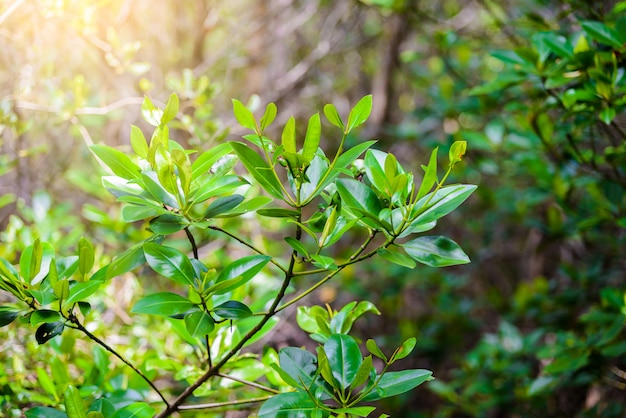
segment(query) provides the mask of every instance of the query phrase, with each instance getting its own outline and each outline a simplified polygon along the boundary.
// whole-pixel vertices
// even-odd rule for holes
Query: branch
[[[203,404],[191,405],[182,405],[178,407],[178,410],[186,410],[209,409],[214,408],[225,407],[234,405],[238,405],[263,402],[271,398],[273,395],[268,396],[241,400],[223,402]]]

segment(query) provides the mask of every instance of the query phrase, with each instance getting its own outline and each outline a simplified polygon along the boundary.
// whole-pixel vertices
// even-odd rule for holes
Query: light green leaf
[[[277,108],[275,104],[273,103],[269,103],[266,107],[264,114],[261,119],[260,122],[261,127],[261,131],[263,131],[274,121],[277,114]]]
[[[37,366],[37,376],[39,385],[50,395],[58,402],[59,398],[56,388],[52,379],[48,373],[43,369]]]
[[[202,153],[192,164],[192,178],[195,179],[209,172],[213,165],[232,151],[231,146],[227,143],[222,143]]]
[[[68,418],[68,416],[65,412],[59,411],[53,408],[49,407],[42,407],[38,407],[32,408],[24,412],[25,418]]]
[[[372,107],[372,95],[367,95],[360,100],[352,109],[349,114],[347,126],[344,133],[348,133],[354,128],[360,125],[366,121],[369,117],[371,113]]]
[[[308,124],[303,148],[302,155],[309,164],[313,159],[319,146],[321,135],[321,125],[320,116],[318,112],[310,117]]]
[[[412,369],[395,372],[388,372],[383,375],[376,389],[363,398],[362,402],[369,402],[398,395],[413,389],[423,383],[434,379],[431,371],[422,369]]]
[[[412,337],[404,341],[403,343],[394,354],[391,361],[393,362],[399,360],[408,356],[412,352],[415,347],[417,342],[416,338]]]
[[[232,99],[233,107],[233,111],[238,123],[244,127],[256,132],[257,132],[257,127],[256,122],[254,116],[250,110],[237,99]]]
[[[421,183],[416,200],[417,201],[430,192],[430,191],[437,181],[437,157],[438,147],[432,151],[429,161],[428,165],[425,170],[424,176]]]
[[[386,355],[382,352],[373,339],[368,339],[366,342],[366,346],[369,352],[373,355],[381,359],[386,363],[387,359]]]
[[[131,125],[130,140],[133,151],[139,156],[146,159],[148,154],[148,143],[143,133],[140,128],[134,125]]]
[[[370,376],[373,366],[371,354],[370,356],[366,356],[361,364],[351,385],[353,389],[357,388],[367,382]]]
[[[291,153],[297,153],[296,145],[296,141],[295,120],[293,116],[291,116],[286,123],[282,132],[281,143],[283,146],[285,151]]]
[[[234,289],[244,284],[250,280],[263,269],[264,266],[270,261],[271,257],[263,255],[254,255],[241,258],[231,263],[223,269],[216,280],[216,284],[231,279],[239,277],[240,279],[225,289],[219,290],[223,293]]]
[[[446,215],[455,209],[461,204],[476,190],[477,186],[473,185],[454,185],[441,188],[435,192],[426,195],[416,203],[412,216],[416,216],[411,223],[420,224],[426,224],[436,220]]]
[[[118,276],[128,272],[136,268],[145,263],[145,259],[143,247],[143,243],[138,243],[131,247],[113,260],[113,261],[108,267],[106,273],[106,278],[107,280]]]
[[[335,106],[332,104],[326,104],[323,109],[323,111],[326,117],[331,124],[339,128],[343,131],[344,129],[344,125]]]
[[[142,402],[138,402],[124,407],[116,412],[111,418],[150,418],[154,417],[156,412],[154,408],[147,404]]]
[[[73,385],[68,385],[64,393],[64,402],[67,414],[69,418],[87,418],[87,413],[86,408],[78,390]]]
[[[115,175],[128,180],[135,179],[139,179],[141,172],[140,168],[132,162],[130,158],[125,154],[113,148],[103,145],[91,145],[89,148],[104,164],[108,166]]]
[[[91,242],[81,237],[78,243],[78,252],[79,260],[78,269],[83,278],[92,268],[94,264],[95,260],[94,248]]]
[[[176,117],[179,109],[179,100],[176,94],[172,93],[169,98],[160,120],[160,125],[166,125]]]
[[[144,100],[141,107],[142,116],[150,125],[155,126],[159,126],[162,117],[163,111],[159,109],[152,103],[148,97],[144,97]]]
[[[427,236],[417,238],[401,245],[409,255],[415,260],[421,263],[434,267],[443,267],[469,263],[470,259],[456,243],[447,237],[439,236]]]
[[[210,334],[214,330],[215,326],[213,319],[210,315],[203,311],[197,311],[186,315],[184,320],[186,328],[190,335],[197,337],[202,337]]]
[[[148,295],[140,299],[132,308],[131,312],[138,313],[160,315],[168,316],[185,312],[193,307],[194,305],[190,300],[180,295],[169,292],[161,292]]]
[[[271,167],[257,154],[243,143],[235,142],[230,142],[231,146],[238,156],[243,165],[248,171],[263,188],[267,192],[271,195],[279,199],[283,199],[283,193],[281,187],[281,185],[275,176]]]
[[[591,38],[598,42],[603,44],[608,45],[616,49],[620,49],[624,44],[621,42],[619,34],[613,29],[607,26],[601,22],[591,21],[581,21],[581,26],[587,35]]]
[[[193,267],[188,257],[179,250],[152,242],[145,242],[143,246],[145,258],[148,263],[153,270],[162,275],[177,282],[194,286],[195,278]]]
[[[380,248],[377,252],[381,257],[388,261],[406,268],[413,269],[416,265],[415,261],[410,257],[400,250],[398,246],[393,245],[386,248]]]
[[[296,251],[301,255],[308,258],[309,257],[309,253],[301,242],[292,237],[285,237],[284,240]]]
[[[357,343],[351,336],[343,334],[333,334],[328,339],[324,345],[324,351],[328,359],[333,376],[339,384],[341,389],[345,389],[349,387],[355,378],[363,360],[363,358]]]
[[[82,283],[78,283],[71,287],[68,296],[66,300],[64,300],[64,305],[70,305],[76,302],[84,300],[96,292],[102,284],[104,282],[97,280],[92,280]]]
[[[169,191],[165,187],[160,181],[158,173],[152,171],[141,173],[141,178],[146,189],[152,196],[158,202],[174,208],[179,208],[178,202],[175,196]]]

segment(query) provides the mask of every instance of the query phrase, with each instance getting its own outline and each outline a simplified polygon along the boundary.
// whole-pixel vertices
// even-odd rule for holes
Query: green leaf
[[[381,359],[386,363],[387,359],[386,355],[382,352],[373,339],[368,339],[366,342],[366,346],[369,352],[373,355]]]
[[[68,298],[69,294],[69,280],[67,279],[61,279],[53,286],[53,290],[54,294],[58,299],[65,300]]]
[[[160,315],[168,316],[185,312],[193,307],[194,305],[190,300],[180,295],[169,292],[161,292],[148,295],[136,302],[131,311],[134,313],[138,313]]]
[[[132,162],[130,158],[125,154],[113,148],[103,145],[91,145],[89,148],[104,164],[108,166],[115,175],[128,180],[139,179],[141,172],[140,168]]]
[[[392,357],[392,362],[399,360],[408,356],[412,352],[415,347],[417,342],[413,337],[406,340],[397,350]]]
[[[0,306],[0,327],[3,327],[11,323],[16,319],[20,312],[20,311],[12,307],[6,306]]]
[[[339,128],[343,131],[344,129],[344,125],[335,106],[332,104],[326,104],[323,109],[323,111],[326,117],[331,124]]]
[[[277,114],[277,108],[275,104],[273,103],[269,103],[266,107],[264,114],[261,119],[260,122],[261,127],[261,131],[263,131],[274,121]]]
[[[600,22],[592,21],[581,21],[581,26],[587,35],[591,38],[598,42],[603,44],[608,45],[616,49],[620,49],[624,44],[621,42],[619,34],[613,29]]]
[[[362,399],[363,402],[368,402],[399,395],[415,388],[423,383],[434,379],[431,371],[422,369],[413,369],[396,372],[388,372],[383,375],[379,382],[377,388]]]
[[[318,408],[306,392],[299,391],[297,392],[281,393],[274,396],[265,402],[261,407],[258,413],[259,418],[311,418]]]
[[[342,203],[349,207],[358,209],[364,212],[366,212],[376,217],[382,208],[379,200],[375,193],[368,186],[363,183],[353,179],[339,179],[336,183],[338,191],[342,199]]]
[[[50,375],[43,369],[37,366],[37,379],[40,386],[50,395],[57,401],[59,400],[58,394],[56,388],[52,379]]]
[[[291,209],[279,208],[265,208],[257,211],[259,215],[267,217],[280,218],[296,218],[300,216],[300,212]]]
[[[358,407],[352,407],[335,409],[333,413],[339,413],[346,414],[346,416],[350,416],[354,415],[360,417],[366,417],[377,408],[376,407],[370,406],[362,406]]]
[[[606,124],[606,125],[610,125],[616,115],[616,111],[615,108],[611,107],[606,107],[601,110],[599,114],[600,120]]]
[[[318,267],[327,270],[335,270],[338,268],[335,262],[334,258],[317,254],[313,254],[312,253],[311,258],[313,260],[313,264]]]
[[[299,253],[301,255],[307,258],[309,257],[309,253],[301,242],[292,237],[285,237],[284,239],[291,247],[293,249]]]
[[[246,318],[252,316],[252,312],[249,307],[244,304],[240,302],[231,300],[223,303],[214,308],[213,311],[216,314],[225,319],[241,319]]]
[[[202,153],[192,164],[192,178],[195,179],[209,172],[214,165],[221,159],[231,152],[232,150],[231,146],[227,143],[222,143]]]
[[[291,153],[297,153],[296,142],[295,119],[292,115],[286,123],[282,132],[281,143],[283,146],[285,151]]]
[[[467,141],[455,141],[450,148],[449,153],[449,160],[451,166],[461,161],[466,152],[467,146]]]
[[[198,189],[192,193],[193,200],[192,204],[198,204],[210,198],[223,194],[227,194],[241,186],[249,183],[238,176],[232,175],[226,175],[224,176],[216,176],[207,181]]]
[[[30,325],[35,326],[45,323],[50,323],[59,321],[61,318],[59,312],[51,310],[45,309],[34,310],[30,316]]]
[[[131,125],[130,140],[133,151],[139,156],[146,159],[148,154],[148,144],[146,139],[143,133],[140,128],[134,125]]]
[[[41,242],[37,239],[34,243],[25,249],[20,258],[20,273],[22,277],[29,281],[31,285],[35,285],[43,281],[48,274],[50,269],[50,265],[54,258],[54,249],[48,242]]]
[[[574,54],[573,47],[565,37],[553,32],[542,32],[534,35],[533,38],[542,43],[553,53],[561,57],[569,58],[573,58]]]
[[[354,128],[360,125],[366,121],[369,117],[371,113],[372,107],[372,95],[367,95],[360,100],[351,110],[348,118],[347,127],[344,133],[348,133]]]
[[[415,216],[412,223],[419,224],[426,224],[436,220],[446,215],[455,209],[461,204],[476,190],[477,186],[473,185],[455,185],[442,188],[433,193],[429,193],[417,202],[412,216]]]
[[[78,243],[78,253],[79,259],[78,270],[81,274],[83,279],[86,274],[91,270],[94,264],[95,258],[93,246],[91,242],[81,237]]]
[[[169,98],[160,120],[160,125],[166,125],[176,117],[179,109],[179,101],[178,96],[174,93],[172,93]]]
[[[317,368],[317,361],[316,356],[309,352],[309,351],[293,347],[287,347],[280,350],[279,355],[280,368],[289,375],[294,382],[297,382],[297,387],[312,387],[313,381]]]
[[[150,229],[156,234],[162,235],[166,235],[174,233],[184,229],[187,225],[184,218],[180,215],[169,212],[168,213],[158,216],[150,221]]]
[[[243,143],[237,142],[230,142],[230,144],[244,166],[253,177],[263,188],[267,192],[275,198],[282,199],[283,195],[281,185],[275,176],[271,167],[257,154]]]
[[[188,257],[179,250],[152,242],[145,242],[143,247],[146,260],[152,269],[163,276],[180,283],[194,286],[195,278],[193,267]]]
[[[212,218],[227,212],[233,209],[239,205],[244,199],[243,195],[236,194],[234,195],[221,197],[213,200],[203,215],[203,218],[207,219]]]
[[[381,151],[369,149],[365,154],[364,165],[367,176],[373,186],[384,196],[390,198],[393,192],[390,183],[391,178],[387,175],[384,168],[381,164],[378,157],[383,161],[385,161],[387,156],[392,154],[383,153]]]
[[[106,417],[112,416],[115,411],[115,407],[109,400],[104,398],[101,398],[94,401],[90,406],[89,411],[92,412],[98,412],[102,414]],[[101,371],[106,372],[107,368]]]
[[[68,296],[66,300],[64,300],[64,305],[70,305],[76,302],[84,300],[96,292],[104,282],[96,280],[91,280],[83,283],[78,283],[71,287]]]
[[[406,268],[413,269],[416,265],[415,261],[410,257],[400,250],[398,246],[393,245],[386,248],[380,248],[377,252],[380,256],[386,260],[398,265]]]
[[[342,389],[348,388],[355,378],[363,360],[363,358],[357,343],[351,336],[343,334],[333,334],[328,339],[324,345],[324,351],[328,359],[332,372],[333,376],[337,381]]]
[[[56,322],[54,323],[45,323],[39,326],[39,327],[36,331],[35,336],[36,340],[40,345],[45,343],[56,336],[61,334],[64,329],[64,322]]]
[[[425,173],[420,186],[416,200],[417,201],[430,192],[433,187],[437,181],[437,157],[438,147],[432,151],[429,161],[428,165],[425,170]]]
[[[315,156],[320,143],[321,133],[321,125],[320,116],[318,112],[310,117],[307,128],[302,154],[307,163],[311,162]]]
[[[154,408],[147,404],[142,402],[138,402],[124,407],[116,412],[111,418],[150,418],[154,417],[156,412]]]
[[[353,389],[357,388],[367,382],[370,376],[373,366],[371,354],[370,356],[366,356],[361,364],[351,385]]]
[[[184,320],[186,328],[190,335],[197,337],[202,337],[210,334],[214,330],[215,326],[213,319],[209,314],[203,311],[197,311],[186,315]]]
[[[246,128],[258,133],[257,128],[256,122],[254,116],[250,110],[237,99],[232,99],[233,107],[233,111],[236,118],[239,124]]]
[[[114,259],[112,263],[108,267],[106,273],[106,279],[108,280],[133,270],[145,263],[145,259],[143,247],[143,243],[138,243],[130,248]]]
[[[24,412],[25,418],[68,418],[68,416],[65,412],[59,411],[53,408],[49,407],[36,407]]]
[[[244,284],[250,280],[263,269],[264,266],[271,260],[271,256],[261,255],[254,255],[241,258],[231,263],[222,270],[215,282],[218,284],[224,281],[237,278],[240,278],[230,286],[225,289],[219,290],[223,293],[234,289]]]
[[[69,418],[87,418],[87,413],[86,408],[83,401],[77,388],[69,384],[64,393],[64,403],[68,417]]]
[[[141,107],[141,111],[144,118],[150,125],[155,126],[159,126],[162,117],[163,111],[159,109],[152,103],[148,97],[144,97],[144,100]]]
[[[415,260],[421,263],[434,267],[443,267],[469,263],[470,259],[456,243],[447,237],[439,236],[427,236],[417,238],[401,245],[409,255]]]

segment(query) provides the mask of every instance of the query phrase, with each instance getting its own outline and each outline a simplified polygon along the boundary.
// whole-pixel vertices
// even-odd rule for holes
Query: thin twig
[[[272,393],[277,394],[282,393],[279,391],[274,389],[260,384],[255,382],[249,381],[225,374],[219,372],[216,376],[231,380],[249,386],[253,387]]]
[[[268,396],[241,400],[223,402],[211,403],[206,404],[186,405],[182,405],[178,406],[177,410],[187,410],[208,409],[238,405],[263,402],[271,398],[273,395]]]

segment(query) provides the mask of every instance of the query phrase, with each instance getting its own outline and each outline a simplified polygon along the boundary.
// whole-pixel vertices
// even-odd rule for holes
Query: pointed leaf
[[[416,200],[417,201],[430,192],[432,188],[437,181],[437,158],[438,146],[432,152],[421,183]]]
[[[159,315],[169,316],[185,312],[193,307],[194,305],[190,300],[180,295],[169,292],[161,292],[159,293],[151,294],[144,297],[137,301],[130,312]]]
[[[155,416],[155,409],[149,405],[143,402],[137,402],[130,405],[128,405],[117,411],[111,418],[151,418]]]
[[[134,152],[139,156],[146,159],[148,154],[148,144],[146,139],[143,133],[140,128],[134,125],[131,125],[130,141]]]
[[[244,199],[243,195],[235,194],[236,195],[226,196],[216,199],[212,202],[204,213],[203,218],[207,219],[212,218],[227,212],[233,209],[239,205]]]
[[[416,265],[415,261],[410,257],[400,250],[398,246],[393,245],[386,248],[380,248],[377,252],[381,257],[393,263],[406,268],[413,269]]]
[[[193,267],[188,257],[184,254],[176,249],[151,242],[146,242],[143,246],[145,258],[148,263],[153,270],[162,275],[177,282],[185,284],[194,285],[195,277]]]
[[[217,162],[231,152],[232,150],[231,146],[227,143],[222,143],[202,153],[192,164],[192,178],[196,179],[202,175],[208,173],[213,166]]]
[[[36,332],[35,336],[36,340],[40,345],[45,343],[56,336],[61,334],[64,329],[64,322],[56,322],[54,323],[45,323],[39,326]]]
[[[0,327],[3,327],[11,323],[16,319],[20,312],[20,311],[14,308],[7,306],[0,306]]]
[[[160,125],[166,125],[176,117],[179,109],[179,101],[178,96],[174,93],[172,93],[169,98],[160,120]]]
[[[68,298],[64,301],[64,305],[70,305],[76,302],[84,300],[96,292],[103,283],[102,281],[95,280],[91,280],[83,283],[78,283],[71,287],[69,293]]]
[[[456,243],[447,237],[439,236],[427,236],[417,238],[401,245],[409,255],[415,260],[421,263],[434,267],[443,267],[469,263],[470,259]]]
[[[592,21],[582,21],[581,26],[586,33],[590,37],[598,42],[612,47],[618,49],[622,47],[623,43],[621,42],[619,34],[613,29],[600,22]]]
[[[240,302],[231,300],[223,303],[214,308],[213,311],[216,314],[225,319],[241,319],[246,318],[252,316],[252,312],[249,307],[244,304]]]
[[[257,130],[256,122],[254,116],[250,110],[237,99],[232,99],[233,107],[233,111],[236,118],[239,124],[251,130],[256,132]]]
[[[296,144],[295,117],[291,116],[286,123],[282,132],[282,139],[281,143],[283,146],[285,151],[291,153],[297,153]]]
[[[294,381],[298,383],[298,387],[302,387],[303,384],[306,387],[311,387],[317,368],[317,361],[316,356],[309,352],[309,351],[293,347],[287,347],[280,350],[279,354],[280,368],[288,374]]]
[[[145,263],[145,259],[143,247],[143,243],[139,243],[131,247],[113,260],[113,261],[108,267],[106,273],[106,278],[107,280],[118,276],[133,270],[141,265]]]
[[[343,132],[348,133],[354,128],[360,125],[366,121],[369,117],[371,113],[372,107],[372,95],[367,95],[360,100],[354,107],[351,111],[348,118],[347,129]]]
[[[395,372],[388,372],[383,375],[376,389],[363,398],[362,402],[368,402],[399,395],[415,388],[423,383],[434,379],[431,371],[422,369],[412,369]]]
[[[115,175],[125,179],[137,179],[140,177],[141,171],[139,167],[133,163],[127,155],[113,148],[103,145],[91,145],[90,149],[104,164],[108,166]]]
[[[416,216],[413,221],[416,224],[426,224],[436,220],[446,215],[455,209],[461,204],[476,190],[477,186],[473,185],[456,185],[444,187],[433,193],[429,193],[416,203],[413,216]]]
[[[257,154],[243,143],[235,142],[230,142],[231,146],[238,156],[243,165],[258,183],[271,195],[279,199],[283,199],[283,195],[281,185],[275,176],[271,167]]]
[[[323,111],[326,117],[331,124],[339,128],[343,131],[344,129],[344,125],[338,112],[336,108],[333,104],[326,104],[323,109]]]
[[[309,119],[303,148],[302,155],[309,164],[313,159],[319,146],[321,134],[321,125],[320,116],[318,112]]]
[[[363,358],[357,343],[351,336],[343,334],[332,334],[324,345],[324,350],[327,357],[334,377],[339,383],[342,389],[348,388],[354,380],[363,360]]]
[[[69,384],[64,393],[64,403],[68,417],[69,418],[87,418],[87,411],[83,401],[77,388]]]
[[[273,103],[269,103],[266,107],[264,114],[261,119],[260,122],[261,127],[261,131],[263,131],[274,121],[277,114],[277,108],[275,104]]]
[[[381,359],[386,363],[387,359],[386,355],[382,352],[373,339],[368,339],[366,342],[366,346],[369,352],[375,356]]]
[[[244,257],[231,263],[221,272],[215,282],[218,283],[239,277],[240,279],[226,289],[221,289],[222,293],[236,288],[244,284],[250,280],[263,269],[264,266],[270,261],[271,257],[263,255],[255,255]]]

